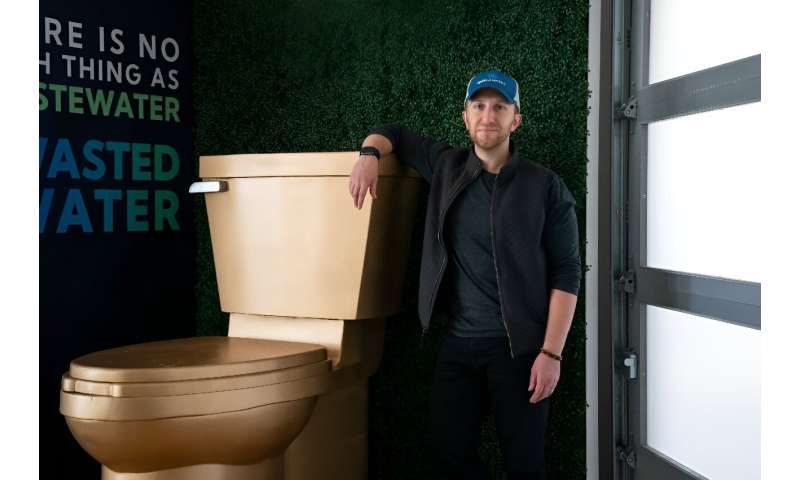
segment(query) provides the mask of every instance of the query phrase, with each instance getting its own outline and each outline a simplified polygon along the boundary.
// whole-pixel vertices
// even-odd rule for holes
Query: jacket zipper
[[[498,290],[499,304],[500,302],[501,319],[506,331],[510,349],[511,357],[515,359],[511,338],[510,331],[507,324],[504,313],[501,288],[501,284],[499,276],[499,270],[497,266],[493,218],[494,202],[497,180],[496,178],[492,188],[490,204],[490,235],[492,247],[492,252],[493,262],[495,270]]]
[[[438,287],[440,283],[443,272],[448,260],[446,248],[442,239],[442,231],[444,218],[447,211],[457,195],[467,184],[475,180],[482,169],[480,167],[475,169],[468,179],[457,185],[439,216],[439,221],[437,233],[437,239],[441,246],[444,253],[443,260],[439,270],[429,302],[429,316],[433,315],[433,304],[438,292]],[[422,343],[424,336],[428,329],[424,327],[420,339],[420,343]],[[431,318],[428,319],[430,323]]]

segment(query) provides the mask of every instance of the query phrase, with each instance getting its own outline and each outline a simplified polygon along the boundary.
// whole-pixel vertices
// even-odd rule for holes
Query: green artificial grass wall
[[[582,239],[585,231],[588,0],[511,1],[389,0],[224,1],[194,1],[193,57],[193,106],[196,155],[214,154],[357,150],[369,127],[398,122],[423,134],[458,145],[470,144],[460,117],[467,81],[476,72],[497,67],[520,82],[523,124],[512,137],[523,155],[555,170],[563,177],[576,199]],[[424,442],[427,421],[429,384],[441,328],[435,328],[421,343],[416,304],[423,207],[419,211],[402,311],[388,322],[383,365],[370,382],[370,479],[432,478],[431,461]],[[583,292],[566,346],[560,383],[552,399],[547,451],[549,479],[585,479],[585,334]],[[197,284],[198,334],[226,335],[227,316],[220,312],[204,205],[198,198],[196,213],[198,237]],[[483,428],[482,456],[499,478],[500,456],[489,418]]]

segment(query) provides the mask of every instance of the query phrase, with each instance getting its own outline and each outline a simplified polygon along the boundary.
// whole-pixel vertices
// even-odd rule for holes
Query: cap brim
[[[473,90],[467,95],[467,100],[470,100],[477,93],[482,90],[490,89],[496,91],[502,95],[506,99],[508,103],[514,104],[516,103],[513,97],[509,97],[507,93],[493,86],[481,86]]]

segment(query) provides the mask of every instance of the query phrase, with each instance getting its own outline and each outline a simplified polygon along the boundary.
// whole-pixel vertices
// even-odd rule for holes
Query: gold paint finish
[[[399,309],[417,198],[423,181],[418,177],[380,176],[378,186],[378,199],[373,202],[368,195],[362,210],[354,209],[349,192],[349,170],[357,158],[357,153],[348,153],[348,161],[342,160],[344,154],[311,154],[309,163],[320,162],[332,155],[333,171],[347,174],[340,176],[260,176],[256,178],[227,178],[228,192],[205,194],[222,311],[227,312],[279,316],[342,319],[361,319],[383,317],[396,313]],[[234,174],[244,167],[240,156],[224,157],[201,157],[201,175],[206,179],[207,172]],[[393,170],[394,158],[381,159],[382,169]],[[276,172],[244,170],[251,175]]]
[[[290,368],[264,373],[196,380],[169,382],[131,383],[118,383],[94,382],[75,379],[66,374],[62,377],[62,391],[71,392],[98,396],[121,397],[152,397],[216,392],[271,385],[287,382],[309,377],[330,374],[331,364],[330,360],[309,364],[311,365]]]
[[[368,407],[367,378],[363,377],[357,382],[352,382],[319,397],[314,413],[306,426],[284,454],[284,480],[306,480],[330,478],[367,480],[368,476],[368,423],[367,419]]]
[[[69,374],[71,378],[100,382],[154,382],[177,381],[221,377],[258,373],[303,365],[326,360],[325,350],[319,345],[244,338],[216,337],[196,337],[139,344],[115,348],[85,355],[72,361]]]
[[[339,368],[342,343],[344,337],[345,321],[339,320],[253,315],[231,313],[229,319],[228,336],[256,339],[268,339],[292,342],[306,342],[311,338],[314,343],[325,347],[328,358],[335,368]]]
[[[200,415],[209,415],[250,409],[261,406],[317,396],[331,388],[332,375],[322,375],[279,384],[232,390],[184,395],[174,395],[143,397],[119,397],[97,396],[61,391],[60,411],[64,416],[79,419],[113,421],[151,420]]]
[[[193,465],[189,466],[144,473],[125,473],[115,472],[103,465],[102,470],[102,480],[230,480],[261,480],[279,478],[283,478],[283,462],[281,456],[255,464],[249,465],[232,465],[210,464]]]
[[[263,154],[242,154],[207,156],[201,156],[199,174],[200,178],[268,177],[309,176],[340,176],[349,177],[353,167],[358,159],[359,152],[350,152],[285,153]],[[381,159],[379,165],[379,175],[421,178],[414,170],[399,163],[394,155],[390,154]]]
[[[263,338],[292,342],[314,343],[323,345],[327,351],[327,356],[333,363],[334,369],[361,363],[370,376],[377,369],[382,355],[385,326],[385,320],[381,318],[357,321],[267,316],[239,314],[230,314],[228,335],[232,337]]]
[[[230,314],[229,337],[203,337],[142,344],[101,351],[75,359],[62,379],[60,410],[81,447],[102,464],[103,480],[309,480],[323,478],[367,479],[367,380],[377,370],[382,355],[386,316],[398,311],[421,178],[391,156],[381,159],[377,201],[366,197],[362,211],[354,208],[348,191],[349,175],[358,153],[331,153],[210,156],[200,158],[201,178],[226,180],[228,191],[205,194],[222,309]]]
[[[281,455],[289,444],[294,440],[310,418],[316,399],[312,397],[297,401],[273,404],[237,412],[163,419],[152,421],[127,421],[123,422],[88,420],[66,417],[67,423],[72,433],[84,449],[94,458],[113,472],[150,472],[202,464],[253,465]],[[150,478],[172,478],[169,474]]]

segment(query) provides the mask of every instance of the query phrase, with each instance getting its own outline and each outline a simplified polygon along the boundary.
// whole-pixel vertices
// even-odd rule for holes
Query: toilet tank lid
[[[359,151],[347,152],[285,153],[259,154],[243,154],[200,156],[200,178],[274,177],[295,176],[349,176],[359,156]],[[420,177],[415,170],[400,163],[394,154],[389,154],[379,160],[379,176]]]
[[[259,373],[306,365],[322,361],[328,358],[324,346],[304,343],[230,337],[196,337],[131,345],[96,352],[77,358],[71,362],[69,374],[72,378],[100,382],[153,382],[190,380]]]

